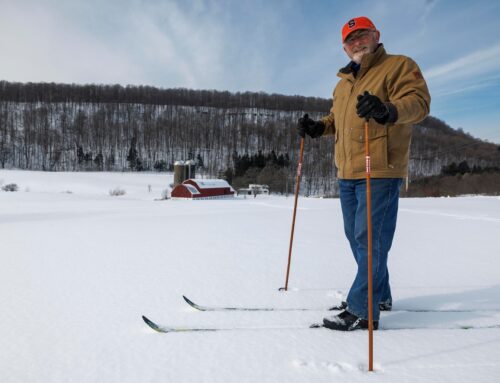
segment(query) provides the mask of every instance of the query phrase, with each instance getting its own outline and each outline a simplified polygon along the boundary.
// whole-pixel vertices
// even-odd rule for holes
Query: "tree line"
[[[331,105],[330,100],[314,97],[306,97],[297,95],[291,96],[276,94],[269,94],[262,92],[242,92],[232,93],[227,91],[207,90],[197,90],[182,88],[165,89],[149,86],[131,86],[92,84],[81,85],[73,84],[45,83],[25,83],[0,81],[0,101],[6,101],[20,103],[74,103],[78,104],[95,103],[99,104],[106,103],[140,104],[147,105],[168,105],[199,106],[219,108],[252,108],[288,111],[328,111]]]
[[[237,183],[254,182],[273,184],[275,191],[291,191],[294,180],[298,155],[299,140],[295,130],[297,119],[307,112],[315,120],[327,114],[332,100],[306,97],[247,92],[243,93],[181,89],[164,89],[142,86],[55,84],[37,83],[11,83],[0,80],[0,167],[7,168],[58,171],[170,171],[176,160],[196,159],[199,174],[214,177],[223,173]],[[434,117],[429,117],[413,128],[409,175],[411,179],[440,174],[442,168],[454,162],[458,164],[466,160],[471,167],[498,166],[500,153],[496,145],[476,139],[465,133],[453,129]],[[305,147],[302,191],[306,194],[336,195],[335,171],[332,138],[313,140],[308,138]]]

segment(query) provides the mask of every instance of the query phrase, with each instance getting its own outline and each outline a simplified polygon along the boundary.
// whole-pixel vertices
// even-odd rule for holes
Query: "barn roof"
[[[234,191],[234,190],[231,186],[226,180],[218,179],[190,179],[189,181],[195,182],[199,187],[201,189],[221,188],[225,188],[227,187]]]

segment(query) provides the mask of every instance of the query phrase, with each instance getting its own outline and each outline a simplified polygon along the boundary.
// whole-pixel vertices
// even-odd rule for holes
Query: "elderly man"
[[[396,226],[399,192],[402,180],[407,174],[412,125],[424,119],[429,113],[430,97],[426,83],[417,64],[406,56],[387,54],[383,45],[379,43],[380,33],[367,17],[358,17],[348,21],[342,28],[342,41],[344,50],[351,61],[337,73],[340,79],[333,93],[333,105],[328,115],[316,122],[306,115],[299,119],[298,132],[303,138],[306,134],[314,138],[327,135],[335,136],[335,164],[338,169],[341,208],[343,213],[344,229],[358,268],[346,301],[332,309],[343,310],[339,315],[323,318],[324,326],[330,329],[348,331],[368,328],[368,300],[367,229],[364,128],[364,121],[369,120],[369,142],[371,158],[371,173],[373,256],[373,310],[374,328],[378,328],[380,310],[391,310],[392,300],[387,262]]]

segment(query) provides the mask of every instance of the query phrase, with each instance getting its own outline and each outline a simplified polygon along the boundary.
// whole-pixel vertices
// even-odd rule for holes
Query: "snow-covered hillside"
[[[307,325],[331,314],[325,310],[345,297],[356,269],[343,233],[339,200],[300,198],[291,271],[289,292],[278,292],[285,278],[293,199],[281,197],[198,201],[160,200],[172,177],[158,174],[105,173],[57,173],[0,171],[1,184],[18,183],[19,192],[0,192],[0,374],[0,382],[260,382],[494,382],[500,374],[500,198],[476,197],[401,200],[398,227],[389,263],[396,311],[382,314],[380,331],[375,332],[375,374],[367,373],[367,332],[339,333],[324,329],[307,329]],[[234,331],[158,334],[145,325],[140,316],[145,315],[163,325],[245,327]],[[291,308],[311,308],[307,311],[278,310],[271,312],[199,312],[185,305],[182,294],[204,305]],[[109,196],[109,190],[119,187],[127,192],[122,196]],[[447,312],[410,312],[403,309],[447,310]]]

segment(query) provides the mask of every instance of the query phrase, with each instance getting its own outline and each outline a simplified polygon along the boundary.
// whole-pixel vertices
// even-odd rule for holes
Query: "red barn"
[[[230,198],[234,197],[235,191],[229,184],[227,181],[219,179],[189,179],[174,187],[171,194],[172,199],[173,198],[202,199]]]

